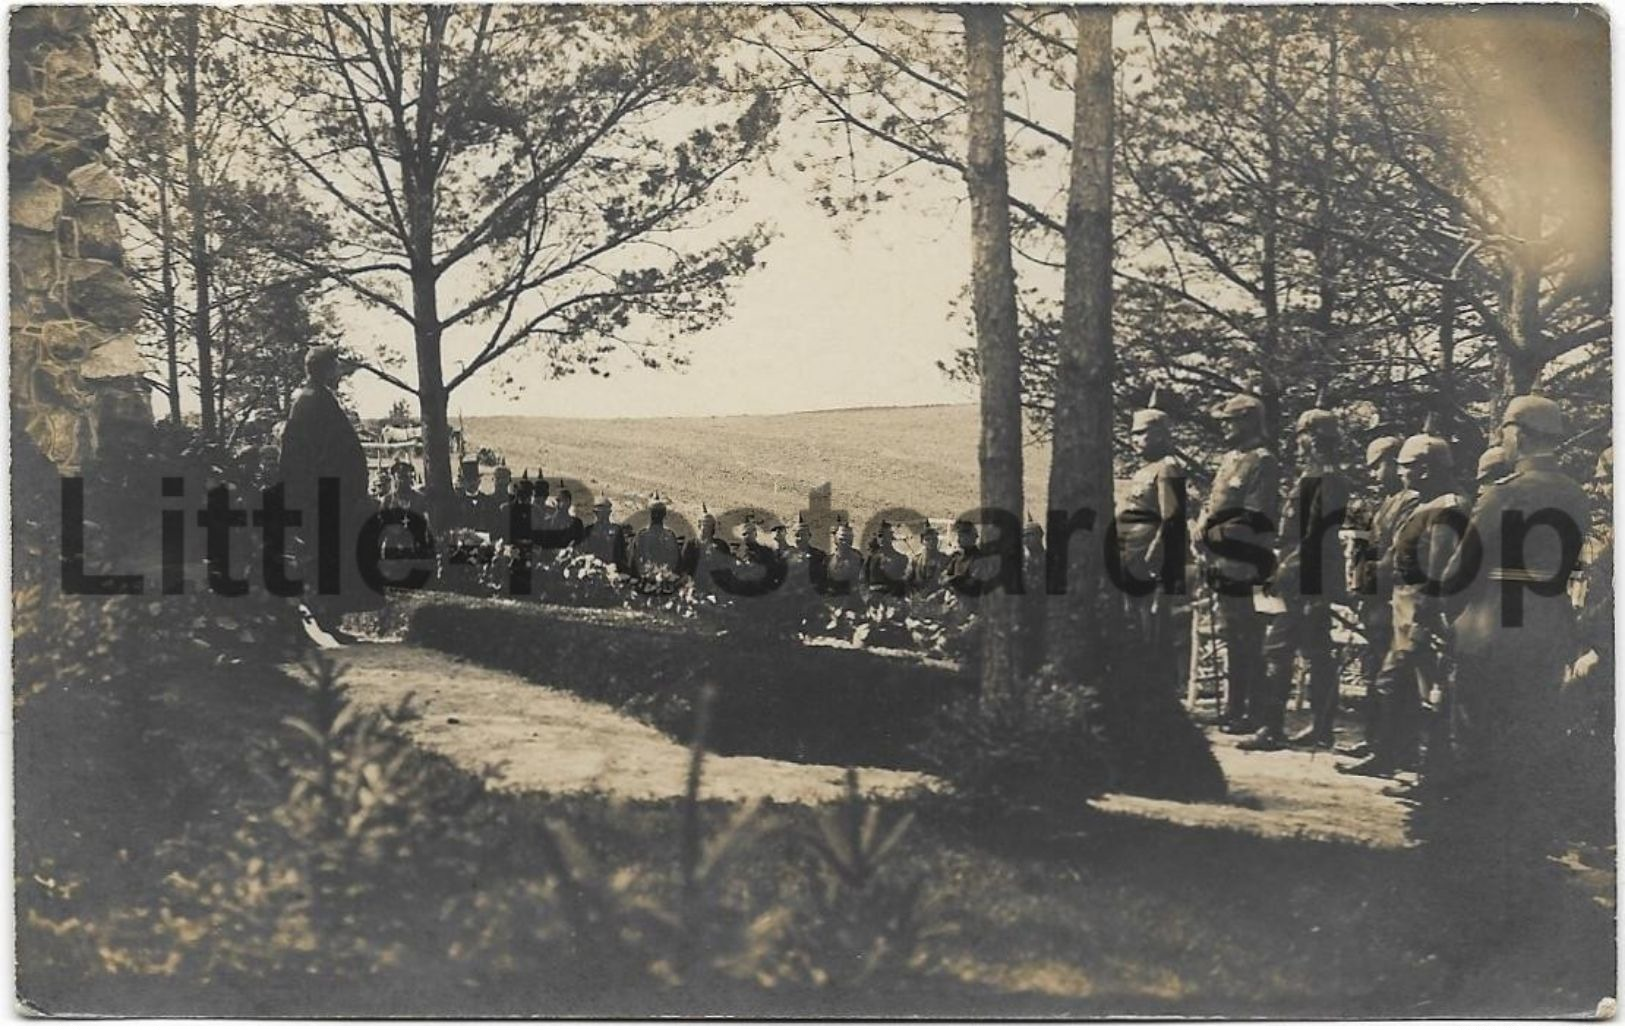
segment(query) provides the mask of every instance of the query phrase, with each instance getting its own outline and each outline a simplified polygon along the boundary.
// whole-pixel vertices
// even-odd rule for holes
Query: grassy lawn
[[[180,673],[154,690],[48,691],[17,707],[19,993],[30,1004],[49,1012],[295,1014],[982,1014],[986,1015],[1235,1014],[1283,1016],[1587,1013],[1613,989],[1612,913],[1558,886],[1485,951],[1453,932],[1415,853],[1256,838],[1096,813],[1064,826],[1011,817],[1004,825],[970,824],[941,802],[888,802],[876,821],[884,831],[910,813],[914,820],[859,896],[821,905],[829,870],[811,847],[830,811],[780,805],[757,810],[686,904],[681,872],[686,839],[706,859],[739,815],[738,806],[702,803],[690,838],[683,802],[625,803],[599,796],[494,795],[438,759],[376,743],[379,806],[349,833],[326,833],[295,785],[314,769],[293,718],[320,725],[319,700],[274,671]],[[905,955],[871,960],[898,942],[864,920],[903,898],[916,928]],[[665,916],[686,912],[687,937],[669,935]]]

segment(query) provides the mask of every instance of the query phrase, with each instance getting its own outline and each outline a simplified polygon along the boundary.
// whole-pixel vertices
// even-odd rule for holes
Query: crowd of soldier
[[[1482,785],[1499,778],[1536,775],[1530,764],[1558,732],[1553,715],[1579,656],[1585,669],[1605,661],[1611,681],[1611,630],[1584,632],[1573,602],[1589,505],[1586,492],[1559,468],[1555,454],[1564,437],[1565,417],[1554,400],[1521,396],[1507,404],[1494,442],[1479,459],[1473,496],[1456,480],[1451,444],[1429,428],[1406,438],[1384,435],[1368,442],[1361,485],[1336,463],[1341,443],[1337,416],[1317,405],[1295,422],[1298,467],[1283,493],[1280,464],[1269,445],[1263,405],[1252,396],[1236,396],[1217,410],[1228,444],[1195,523],[1196,545],[1225,657],[1219,730],[1243,737],[1238,746],[1252,751],[1336,747],[1342,687],[1333,628],[1341,607],[1354,610],[1360,674],[1366,687],[1363,738],[1336,749],[1356,761],[1339,767],[1345,773],[1391,778],[1402,772],[1418,774],[1383,789],[1394,796],[1414,796],[1423,783],[1444,793],[1471,782],[1490,794],[1519,794]],[[1133,477],[1120,537],[1151,576],[1166,566],[1156,552],[1185,473],[1174,453],[1166,415],[1150,407],[1134,416],[1135,441],[1146,463]],[[1185,627],[1169,623],[1161,597],[1139,599],[1143,654],[1159,656],[1173,651],[1162,643]],[[1312,717],[1296,734],[1287,735],[1287,704],[1301,664]],[[1611,576],[1611,537],[1592,545],[1589,565]],[[1612,584],[1597,580],[1590,591],[1611,613]],[[1598,472],[1599,489],[1611,491],[1611,448]],[[1248,560],[1260,548],[1270,549],[1271,563]],[[1321,525],[1342,526],[1342,534],[1314,532]]]
[[[688,539],[668,524],[669,502],[656,493],[642,510],[648,524],[640,530],[630,522],[617,521],[614,501],[606,495],[593,501],[590,523],[577,516],[573,492],[562,486],[554,492],[539,470],[534,478],[527,467],[517,478],[505,465],[493,469],[491,492],[483,490],[484,475],[478,461],[461,462],[458,489],[442,518],[450,523],[443,537],[441,572],[453,564],[511,571],[514,562],[535,570],[562,554],[587,555],[640,589],[668,591],[685,582],[732,596],[761,596],[783,588],[848,603],[952,591],[967,597],[980,593],[989,575],[974,523],[961,519],[953,522],[954,549],[941,549],[938,529],[927,521],[914,528],[915,554],[898,547],[898,527],[884,520],[861,552],[851,523],[837,519],[827,549],[816,545],[814,528],[801,513],[792,524],[765,524],[749,514],[739,527],[737,544],[721,537],[717,517],[703,507],[696,534]],[[401,459],[376,480],[373,505],[405,524],[404,512],[428,525],[433,506],[417,485],[414,465]],[[518,593],[501,574],[484,579],[501,592]],[[1029,526],[1028,546],[1041,557],[1041,530]],[[414,556],[404,545],[395,552],[398,558]]]

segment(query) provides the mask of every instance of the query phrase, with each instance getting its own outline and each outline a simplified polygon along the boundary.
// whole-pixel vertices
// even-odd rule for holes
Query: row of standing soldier
[[[1544,790],[1559,776],[1550,766],[1553,744],[1567,731],[1556,725],[1566,668],[1584,652],[1593,667],[1601,654],[1612,676],[1611,626],[1585,633],[1583,625],[1610,623],[1612,618],[1579,620],[1567,587],[1578,571],[1589,504],[1585,490],[1558,468],[1555,452],[1564,437],[1565,417],[1554,400],[1520,396],[1505,407],[1496,444],[1478,462],[1476,500],[1457,486],[1449,443],[1430,429],[1404,439],[1387,435],[1371,441],[1365,454],[1367,497],[1352,498],[1350,478],[1335,466],[1338,419],[1317,405],[1296,420],[1299,466],[1280,510],[1279,463],[1267,442],[1263,405],[1251,396],[1236,396],[1218,409],[1228,443],[1195,526],[1219,635],[1227,656],[1220,731],[1243,736],[1242,749],[1268,751],[1291,746],[1333,748],[1341,693],[1332,629],[1342,584],[1351,586],[1363,643],[1360,666],[1367,689],[1364,740],[1336,750],[1356,760],[1339,771],[1386,778],[1404,770],[1421,774],[1421,784],[1391,785],[1384,793],[1412,797],[1425,787],[1438,797],[1495,799],[1496,811],[1473,825],[1534,827],[1554,804]],[[1125,552],[1154,573],[1162,565],[1155,549],[1185,472],[1173,454],[1166,414],[1150,408],[1134,415],[1134,437],[1144,461],[1117,516]],[[1163,643],[1177,632],[1159,598],[1138,600],[1142,654],[1160,657],[1176,652]],[[1298,661],[1305,668],[1312,719],[1288,738],[1284,718]],[[1302,531],[1346,509],[1355,544],[1347,576],[1338,539]],[[1235,540],[1273,548],[1274,575],[1231,557]],[[1611,614],[1612,583],[1598,580],[1590,589]],[[1590,564],[1612,571],[1611,542]],[[1478,843],[1490,851],[1509,844],[1485,839]],[[1323,548],[1317,557],[1301,553],[1305,545]]]

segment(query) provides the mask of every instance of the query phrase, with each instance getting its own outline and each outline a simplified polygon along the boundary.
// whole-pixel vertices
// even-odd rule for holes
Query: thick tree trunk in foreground
[[[1078,30],[1074,120],[1067,216],[1062,330],[1057,349],[1049,508],[1070,513],[1085,507],[1097,513],[1094,530],[1078,533],[1067,548],[1067,592],[1049,606],[1049,660],[1065,682],[1076,683],[1096,676],[1102,669],[1116,598],[1105,578],[1103,543],[1106,522],[1114,509],[1112,459],[1112,390],[1114,355],[1111,320],[1113,236],[1112,221],[1113,76],[1111,39],[1112,9],[1091,7],[1076,10]],[[1064,544],[1052,527],[1048,542],[1052,552]]]
[[[981,391],[981,432],[979,454],[982,507],[1003,512],[1018,521],[1002,530],[1018,538],[989,541],[992,546],[1012,550],[1019,565],[1019,520],[1023,511],[1022,430],[1020,395],[1020,351],[1011,246],[1004,125],[1003,70],[1004,12],[998,7],[973,7],[962,10],[966,36],[968,116],[967,184],[972,216],[972,279]],[[1013,689],[1019,665],[1019,597],[997,588],[983,598],[982,696],[1006,695]]]

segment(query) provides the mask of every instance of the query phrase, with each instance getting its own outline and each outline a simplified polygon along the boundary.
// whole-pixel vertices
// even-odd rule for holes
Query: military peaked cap
[[[1245,394],[1236,394],[1223,403],[1215,412],[1217,418],[1229,420],[1263,414],[1264,408],[1262,401],[1256,397]]]
[[[1400,449],[1402,442],[1398,436],[1382,436],[1373,440],[1368,444],[1365,454],[1365,463],[1367,467],[1373,466],[1385,459],[1391,457]]]
[[[1533,395],[1524,395],[1513,399],[1509,402],[1502,425],[1514,425],[1550,437],[1562,436],[1564,429],[1564,416],[1558,404],[1550,399]]]
[[[1448,469],[1452,463],[1451,453],[1449,445],[1443,438],[1427,433],[1421,433],[1408,438],[1400,448],[1397,459],[1400,465],[1407,465],[1425,459],[1437,469],[1442,470]]]
[[[1496,444],[1486,449],[1479,458],[1477,464],[1477,478],[1482,481],[1487,478],[1498,477],[1512,470],[1504,448]]]

